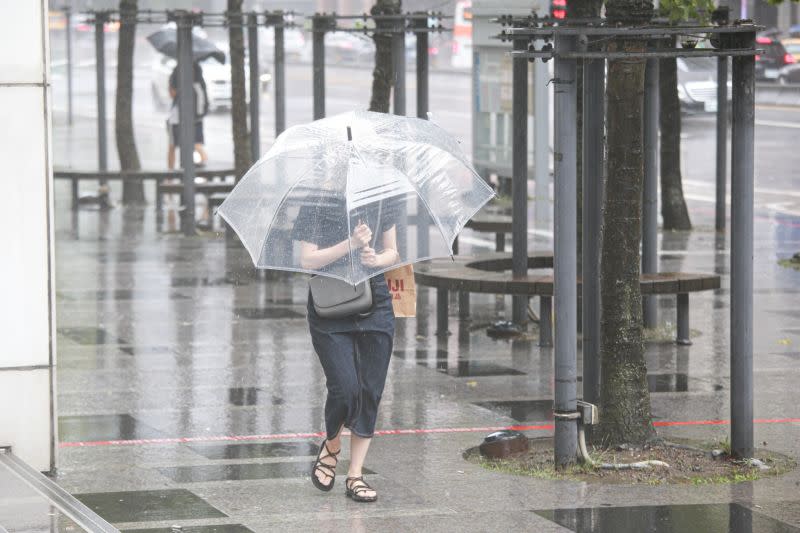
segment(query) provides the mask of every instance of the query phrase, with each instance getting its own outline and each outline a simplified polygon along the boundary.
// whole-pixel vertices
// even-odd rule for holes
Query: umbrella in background
[[[244,176],[217,211],[238,234],[257,268],[296,271],[338,278],[354,285],[399,265],[451,255],[454,239],[470,218],[495,195],[493,190],[475,171],[456,139],[431,121],[360,110],[289,128],[278,137],[270,150]],[[398,262],[383,270],[364,266],[351,240],[354,229],[364,224],[373,234],[371,247],[380,252],[383,232],[395,227]],[[320,267],[303,259],[303,242],[315,244],[322,249],[337,245],[339,258]],[[427,235],[428,246],[420,246],[416,239],[419,232]],[[417,228],[406,227],[413,221]]]
[[[154,48],[161,53],[177,60],[177,30],[174,28],[166,28],[155,32],[146,38]],[[192,41],[193,57],[194,61],[202,61],[212,57],[220,63],[224,65],[226,60],[225,53],[221,50],[211,41],[193,32]]]

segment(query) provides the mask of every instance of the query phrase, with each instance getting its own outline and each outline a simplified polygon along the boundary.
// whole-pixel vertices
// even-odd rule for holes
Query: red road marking
[[[59,444],[60,448],[134,445],[161,444],[182,444],[200,442],[237,442],[257,440],[268,440],[320,438],[324,436],[324,432],[308,432],[306,433],[288,433],[259,435],[227,436],[208,436],[144,439],[96,441],[70,442],[63,442]],[[374,433],[379,436],[396,435],[415,435],[449,433],[488,432],[509,429],[524,431],[539,431],[552,430],[555,426],[551,423],[546,424],[449,428],[420,428],[379,430]],[[656,421],[652,423],[656,427],[730,425],[730,420],[690,420],[688,421]],[[800,423],[800,418],[776,418],[772,419],[754,419],[754,424],[781,424]]]

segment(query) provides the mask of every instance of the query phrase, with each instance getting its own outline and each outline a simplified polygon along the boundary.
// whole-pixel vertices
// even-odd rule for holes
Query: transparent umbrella
[[[454,240],[467,221],[494,196],[494,192],[476,172],[454,138],[431,121],[363,111],[343,114],[290,128],[279,136],[271,148],[244,176],[217,211],[238,234],[257,268],[296,271],[333,277],[355,284],[402,264],[451,255]],[[379,255],[387,247],[395,247],[399,257],[390,265],[365,265],[360,251],[369,246]],[[310,259],[309,250],[326,252]]]

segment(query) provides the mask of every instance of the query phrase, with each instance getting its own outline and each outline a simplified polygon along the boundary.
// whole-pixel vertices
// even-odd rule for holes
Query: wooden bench
[[[448,296],[450,291],[515,295],[540,296],[540,346],[552,346],[552,313],[553,275],[530,273],[523,277],[513,278],[511,272],[512,263],[511,254],[496,252],[475,257],[457,256],[453,259],[439,259],[417,265],[415,269],[415,279],[419,285],[437,288],[437,335],[447,335],[449,307]],[[720,288],[720,277],[714,274],[661,272],[654,274],[642,274],[641,279],[641,290],[644,295],[677,294],[677,328],[676,343],[686,345],[691,344],[689,325],[689,293],[716,289]],[[535,253],[528,256],[528,269],[552,268],[552,253]],[[578,279],[578,294],[582,282]]]
[[[481,212],[466,223],[465,227],[478,232],[495,233],[495,252],[504,252],[505,248],[506,234],[512,233],[512,216],[505,214]]]

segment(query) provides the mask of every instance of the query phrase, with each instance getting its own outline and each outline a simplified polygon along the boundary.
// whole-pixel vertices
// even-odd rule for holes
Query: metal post
[[[427,31],[415,31],[416,43],[416,90],[417,118],[427,119],[429,108],[429,78],[428,35]],[[418,199],[416,224],[417,234],[417,257],[426,257],[430,256],[429,235],[429,225],[427,216],[420,216],[426,211],[425,203]],[[414,27],[419,30],[427,30],[427,19],[415,19]]]
[[[313,119],[317,120],[325,117],[325,60],[324,41],[328,18],[324,15],[315,14],[312,18],[312,36],[313,104]]]
[[[577,65],[574,59],[555,58],[555,150],[554,259],[555,351],[555,396],[554,407],[555,429],[555,466],[561,468],[575,462],[577,454],[577,419],[573,417],[577,409],[577,370],[576,366],[577,342],[577,225],[575,209],[577,192],[576,173],[576,117],[577,113],[576,80]],[[556,35],[555,49],[562,53],[575,50],[575,36]]]
[[[552,347],[553,343],[552,334],[552,296],[540,296],[540,303],[539,344],[540,347]]]
[[[393,114],[402,116],[406,116],[406,93],[405,68],[406,64],[405,59],[405,21],[401,19],[396,24],[395,31],[392,41],[393,47],[394,82],[393,87]]]
[[[716,196],[715,227],[717,231],[724,231],[726,224],[726,210],[727,152],[728,104],[728,91],[727,86],[729,57],[718,57],[717,62],[717,91],[716,144]]]
[[[107,19],[107,13],[98,11],[95,15],[95,36],[96,70],[97,114],[98,150],[98,170],[102,172],[108,170],[107,159],[106,110],[105,75],[105,49],[104,26]],[[99,179],[101,187],[106,185],[107,181],[104,176]]]
[[[194,160],[193,162],[195,117],[194,108],[194,95],[193,82],[194,76],[192,46],[192,17],[188,12],[181,11],[176,14],[178,49],[178,76],[180,151],[180,161],[183,171],[183,215],[181,224],[184,235],[190,236],[195,234]]]
[[[582,287],[582,304],[583,400],[595,404],[599,403],[600,389],[600,289],[599,278],[600,256],[600,230],[602,223],[604,136],[604,80],[605,60],[584,60],[583,93],[583,177]]]
[[[734,457],[751,458],[753,454],[753,275],[754,159],[754,109],[755,103],[754,56],[733,57],[732,66],[732,131],[731,188],[732,199],[731,216],[731,300],[730,304],[731,360],[730,364],[731,400],[731,446]],[[737,39],[740,48],[752,48],[755,42],[755,33],[748,32]]]
[[[66,53],[67,92],[68,125],[73,125],[73,77],[72,54],[72,38],[71,15],[71,8],[65,5],[64,10],[65,21]]]
[[[549,93],[547,84],[549,76],[548,65],[541,61],[535,61],[534,66],[534,167],[535,191],[535,209],[534,214],[536,227],[540,229],[547,229],[550,221],[549,190],[550,175],[549,162],[550,157],[549,124]],[[542,41],[537,41],[537,47],[541,47]]]
[[[285,104],[286,100],[285,91],[285,62],[284,39],[284,25],[283,12],[280,11],[275,14],[268,15],[268,21],[273,20],[274,28],[274,77],[273,81],[274,85],[275,107],[275,137],[279,135],[286,129],[286,115]]]
[[[254,162],[260,158],[260,82],[258,47],[258,30],[257,17],[256,13],[250,13],[247,17],[247,30],[249,65],[249,98],[251,155]]]
[[[527,194],[528,96],[528,60],[523,59],[512,59],[512,129],[513,133],[512,148],[512,248],[512,274],[514,278],[527,275]],[[512,319],[515,324],[525,324],[527,320],[528,297],[523,295],[513,295],[512,300]],[[527,51],[528,40],[515,39],[513,43],[514,50]]]
[[[644,177],[642,215],[642,273],[655,273],[658,269],[657,241],[658,207],[658,191],[659,167],[658,160],[659,110],[659,63],[657,59],[646,60],[645,77],[644,108],[644,130],[643,134],[644,154]],[[655,295],[643,295],[643,317],[644,327],[653,328],[657,326],[657,300]]]

